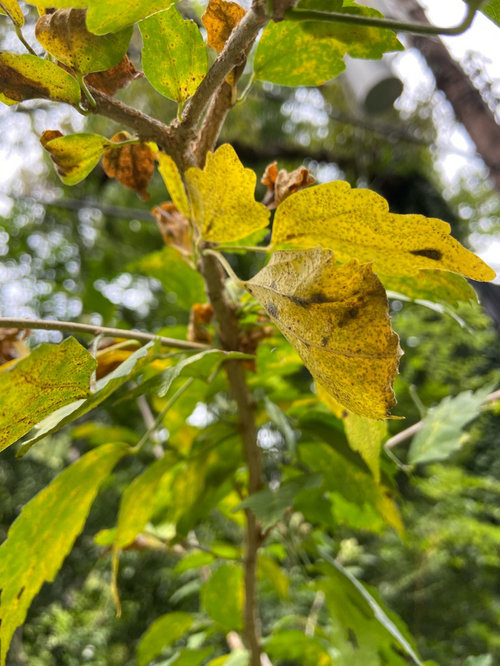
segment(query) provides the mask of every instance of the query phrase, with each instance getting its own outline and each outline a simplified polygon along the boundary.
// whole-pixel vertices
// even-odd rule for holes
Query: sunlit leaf
[[[225,0],[210,0],[202,17],[202,21],[207,33],[207,44],[216,50],[217,54],[221,52],[232,31],[243,17],[246,12],[239,4]]]
[[[435,407],[431,408],[423,421],[422,427],[413,439],[409,452],[409,460],[412,464],[423,463],[445,459],[462,446],[465,435],[463,427],[479,416],[480,410],[492,387],[486,387],[475,392],[465,391],[453,397],[449,396],[445,398]]]
[[[46,14],[40,17],[36,25],[36,36],[41,45],[55,58],[81,75],[106,70],[118,64],[126,53],[132,33],[132,27],[123,30],[106,36],[97,36],[86,29],[86,9],[61,9],[52,14]]]
[[[319,244],[335,251],[337,259],[342,262],[354,256],[360,261],[373,261],[373,270],[384,275],[416,275],[420,269],[435,269],[451,271],[476,280],[492,280],[495,275],[494,271],[478,257],[466,249],[456,240],[450,236],[450,225],[440,220],[419,215],[403,215],[390,213],[386,200],[374,192],[366,189],[352,189],[347,182],[335,181],[303,190],[286,199],[278,208],[275,216],[272,241],[275,246],[283,244],[299,247],[313,247]]]
[[[0,10],[0,14],[6,14],[10,17],[14,24],[20,27],[24,26],[24,16],[17,0],[2,0]]]
[[[73,338],[69,338],[59,345],[43,344],[38,347],[28,356],[0,372],[0,450],[4,449],[29,432],[32,427],[41,422],[49,415],[73,402],[87,397],[90,389],[90,379],[95,366],[95,359]]]
[[[143,40],[142,63],[145,76],[156,90],[166,97],[181,103],[187,100],[195,91],[207,72],[207,54],[206,47],[198,27],[193,21],[184,19],[174,6],[164,11],[159,12],[141,22],[140,27]]]
[[[172,6],[176,0],[128,0],[124,2],[121,0],[89,0],[89,8],[87,18],[87,26],[90,31],[98,35],[103,35],[107,33],[114,33],[147,17]]]
[[[203,586],[201,592],[201,603],[204,610],[212,619],[223,627],[225,631],[238,630],[243,629],[243,612],[244,594],[243,571],[240,566],[226,564],[221,566],[212,573],[209,579]]]
[[[247,283],[246,287],[264,308],[285,336],[296,349],[310,372],[337,401],[352,412],[372,418],[386,418],[395,401],[391,385],[396,374],[400,352],[397,335],[391,330],[385,291],[368,264],[361,265],[354,261],[341,266],[336,265],[331,251],[316,248],[308,251],[282,251],[274,253],[269,264]]]
[[[194,617],[192,614],[183,612],[174,612],[163,615],[156,619],[141,638],[137,650],[137,659],[139,666],[146,666],[166,648],[174,643],[185,635],[190,629],[194,621]]]
[[[30,54],[0,53],[0,101],[9,105],[29,99],[40,98],[63,102],[74,105],[79,104],[81,93],[77,80],[52,62],[42,59]]]
[[[198,226],[200,235],[204,240],[224,242],[243,238],[251,233],[268,225],[269,212],[264,205],[255,201],[254,194],[256,182],[256,175],[252,170],[244,168],[233,148],[228,144],[223,144],[213,153],[208,153],[206,165],[203,170],[195,167],[188,169],[185,176],[193,217]]]
[[[154,172],[156,152],[154,144],[141,142],[134,144],[128,144],[106,150],[103,156],[103,169],[108,177],[115,178],[125,186],[137,192],[145,202],[149,197],[147,189]],[[120,131],[111,138],[112,143],[128,142],[132,138],[128,132]]]
[[[109,140],[102,136],[96,134],[80,133],[63,136],[60,132],[53,130],[46,130],[41,134],[40,141],[45,149],[49,152],[57,172],[63,183],[70,186],[81,182],[95,167],[104,153],[112,144]]]
[[[159,152],[157,156],[159,164],[159,171],[172,200],[176,207],[187,217],[190,217],[189,205],[181,176],[173,159],[167,153]]]
[[[128,451],[128,446],[123,444],[109,444],[88,453],[62,473],[26,505],[10,529],[6,540],[0,548],[0,585],[2,589],[0,613],[0,662],[3,666],[10,641],[15,629],[23,623],[32,600],[44,583],[53,581],[65,558],[82,529],[92,503],[101,485],[117,462]]]
[[[380,481],[380,453],[383,442],[387,436],[387,424],[383,421],[377,421],[351,413],[344,418],[345,431],[350,445],[354,450],[359,452],[369,467],[376,481]]]
[[[424,300],[442,303],[454,306],[461,302],[477,302],[477,296],[474,289],[465,278],[458,274],[440,270],[429,270],[424,269],[417,271],[415,275],[397,276],[389,276],[379,275],[379,278],[386,289],[403,295],[413,300]]]
[[[247,650],[243,648],[236,648],[238,649],[232,650],[230,654],[223,655],[214,659],[207,663],[207,666],[248,666],[249,662],[249,655]]]
[[[271,81],[278,84],[292,86],[317,86],[341,73],[346,68],[343,59],[346,54],[358,58],[379,59],[385,52],[401,50],[402,46],[391,30],[339,23],[316,21],[297,21],[285,20],[281,22],[270,22],[266,27],[257,47],[254,64],[255,73],[258,79]],[[337,10],[345,13],[380,16],[380,12],[364,7],[344,7]],[[325,9],[325,2],[318,6],[318,0],[302,0],[299,9]]]

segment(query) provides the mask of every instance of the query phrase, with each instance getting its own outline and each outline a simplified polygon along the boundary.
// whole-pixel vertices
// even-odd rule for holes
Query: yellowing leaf
[[[55,165],[58,174],[64,184],[69,185],[74,185],[80,182],[92,171],[99,161],[105,150],[113,145],[108,139],[100,135],[85,133],[80,133],[64,136],[58,131],[48,130],[42,133],[40,140],[43,146],[49,153]]]
[[[274,246],[283,244],[299,247],[314,247],[318,244],[333,249],[339,262],[354,257],[363,262],[373,261],[373,271],[389,276],[416,275],[420,269],[435,269],[451,271],[476,280],[486,281],[494,278],[495,272],[484,262],[451,237],[449,224],[440,220],[419,215],[403,215],[390,213],[386,200],[368,189],[351,189],[347,182],[335,181],[300,191],[285,200],[278,208],[275,216],[272,242]]]
[[[398,336],[391,330],[385,291],[369,264],[360,265],[355,261],[336,267],[332,251],[316,248],[306,251],[280,251],[274,253],[269,264],[245,285],[252,295],[260,302],[288,340],[296,349],[315,380],[319,381],[336,400],[350,411],[374,419],[386,418],[395,401],[391,385],[396,374],[400,355]]]
[[[159,152],[157,156],[159,164],[159,171],[162,178],[173,202],[179,211],[189,218],[189,205],[181,176],[173,159],[167,153]]]
[[[53,581],[65,558],[82,529],[92,503],[100,486],[120,458],[126,453],[128,446],[124,444],[109,444],[91,451],[59,475],[54,481],[31,500],[24,508],[10,529],[6,540],[0,548],[0,579],[1,595],[0,618],[0,665],[4,665],[11,638],[16,628],[23,623],[32,600],[45,582]]]
[[[246,12],[238,3],[225,0],[209,0],[206,10],[202,17],[202,21],[207,31],[207,44],[213,48],[219,53],[223,50],[224,46],[232,31],[243,17]]]
[[[167,9],[174,4],[176,0],[126,0],[126,3],[121,0],[88,0],[89,8],[87,18],[87,26],[90,31],[98,35],[103,35],[107,33],[114,33],[161,10]]]
[[[41,45],[58,60],[81,75],[106,70],[118,64],[125,54],[132,34],[132,27],[110,35],[98,36],[88,31],[86,25],[86,9],[60,9],[52,14],[46,14],[40,17],[36,25],[36,36]]]
[[[10,105],[29,99],[38,98],[53,100],[75,105],[79,103],[81,94],[79,85],[75,78],[52,62],[42,59],[30,54],[0,53],[0,101]]]
[[[24,25],[24,16],[17,0],[2,0],[0,7],[0,13],[3,14],[4,13],[8,15],[14,23],[16,25],[20,27]]]
[[[444,303],[454,306],[461,302],[477,302],[477,296],[474,289],[465,278],[458,274],[440,270],[428,270],[422,269],[412,276],[390,276],[378,275],[381,281],[386,289],[403,295],[413,300],[424,300]]]
[[[0,450],[4,449],[29,432],[32,427],[57,410],[77,400],[86,398],[89,392],[91,375],[95,367],[95,362],[91,355],[73,338],[69,338],[59,345],[43,344],[38,347],[28,356],[0,372]]]
[[[187,189],[191,206],[191,214],[198,227],[200,235],[204,240],[221,242],[238,240],[257,230],[268,226],[269,212],[264,205],[255,201],[254,195],[256,176],[252,170],[244,168],[233,148],[228,144],[223,144],[213,153],[208,153],[206,165],[203,170],[195,167],[188,169],[185,175]]]
[[[385,421],[376,421],[356,414],[350,413],[344,420],[346,434],[351,448],[359,452],[370,469],[376,481],[380,481],[380,453],[383,442],[387,434],[387,425]]]

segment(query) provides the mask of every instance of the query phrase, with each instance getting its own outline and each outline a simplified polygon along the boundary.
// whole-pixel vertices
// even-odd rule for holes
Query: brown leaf
[[[233,30],[243,17],[246,12],[239,4],[225,0],[210,0],[205,12],[202,17],[202,21],[207,31],[207,44],[213,48],[219,53],[222,51],[228,38]]]
[[[152,211],[157,223],[163,239],[166,245],[171,245],[185,255],[190,254],[192,249],[190,234],[190,228],[188,218],[171,202],[163,202],[160,206],[156,206]]]
[[[206,328],[204,324],[208,324],[212,320],[214,312],[212,306],[209,304],[194,304],[191,309],[188,327],[187,339],[192,342],[205,343],[210,343],[212,340],[212,335]]]
[[[0,329],[0,366],[10,361],[29,355],[29,349],[23,341],[25,339],[30,335],[30,331],[16,328],[10,328],[6,329]]]
[[[138,143],[107,149],[103,157],[103,168],[108,177],[117,179],[124,185],[135,191],[146,201],[150,196],[146,191],[154,171],[156,154],[148,143]],[[131,139],[130,135],[123,131],[114,135],[111,140],[115,144]]]
[[[267,167],[261,179],[261,183],[267,186],[268,190],[264,198],[264,202],[270,210],[274,209],[283,201],[292,194],[314,183],[315,179],[306,167],[302,166],[289,173],[285,168],[278,171],[276,164],[276,160]]]
[[[137,71],[126,54],[119,63],[107,70],[90,74],[85,77],[86,83],[96,89],[110,96],[114,95],[117,91],[126,87],[134,79],[144,76],[142,72]]]
[[[43,131],[40,137],[40,142],[44,148],[45,148],[48,143],[52,140],[63,136],[63,133],[58,130],[46,130],[44,131]]]

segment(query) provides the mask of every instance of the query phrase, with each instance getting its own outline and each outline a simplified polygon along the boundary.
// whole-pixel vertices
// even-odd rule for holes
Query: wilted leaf
[[[91,375],[95,367],[95,362],[91,355],[73,338],[69,338],[59,345],[43,344],[38,347],[29,355],[0,373],[0,450],[4,449],[24,435],[35,425],[57,410],[76,400],[86,398],[89,393]]]
[[[46,14],[40,17],[36,26],[36,36],[41,45],[58,60],[81,75],[106,70],[118,64],[125,54],[132,34],[132,27],[107,36],[97,36],[86,29],[86,9],[61,9],[52,14]]]
[[[177,167],[173,159],[167,153],[159,152],[157,156],[159,164],[159,171],[162,178],[173,202],[179,211],[187,217],[190,215],[189,205],[181,176]]]
[[[96,134],[82,133],[73,134],[64,136],[56,130],[48,130],[43,132],[40,138],[42,145],[49,153],[55,165],[57,173],[64,184],[69,185],[74,185],[82,181],[95,167],[106,150],[112,145],[110,141],[104,137]]]
[[[156,153],[151,143],[142,143],[123,145],[119,147],[109,148],[103,154],[103,168],[108,177],[115,178],[124,185],[138,193],[145,202],[151,196],[147,193],[147,189],[154,172]],[[111,142],[116,143],[127,142],[132,138],[126,131],[120,131],[112,137]]]
[[[190,224],[188,218],[171,202],[166,202],[156,207],[152,211],[165,244],[171,246],[184,255],[189,255],[192,251]]]
[[[254,194],[256,182],[256,175],[252,170],[244,168],[233,148],[228,144],[223,144],[213,153],[208,153],[206,165],[203,170],[195,167],[188,169],[185,175],[186,183],[194,219],[198,226],[201,237],[205,240],[222,242],[241,239],[253,232],[268,226],[269,212],[264,205],[255,201]]]
[[[246,12],[239,4],[225,0],[210,0],[202,17],[202,21],[207,33],[207,44],[213,48],[219,53],[223,50],[224,46],[232,31],[244,16]]]
[[[403,295],[413,300],[424,300],[442,303],[454,306],[461,302],[477,302],[477,296],[474,289],[465,278],[458,274],[440,270],[427,270],[423,269],[410,276],[390,276],[378,275],[381,281],[386,289]]]
[[[221,566],[212,573],[208,581],[203,585],[200,596],[202,606],[205,611],[212,619],[223,627],[225,631],[238,630],[243,629],[243,613],[244,593],[243,572],[241,567],[229,564]]]
[[[85,77],[85,82],[94,88],[110,96],[114,95],[117,91],[126,87],[133,80],[143,76],[142,72],[137,71],[127,55],[125,54],[120,62],[107,70],[90,74]]]
[[[2,0],[0,7],[0,14],[4,13],[10,17],[14,24],[20,27],[24,26],[24,16],[17,0]]]
[[[266,169],[261,179],[261,183],[267,186],[268,190],[263,203],[271,210],[276,208],[282,201],[292,194],[314,183],[315,179],[306,167],[300,167],[291,172],[289,172],[284,169],[278,170],[276,166],[277,162],[272,162]]]
[[[354,413],[377,419],[386,418],[395,401],[391,384],[397,373],[400,350],[397,335],[391,330],[385,291],[368,263],[361,265],[354,261],[337,267],[331,251],[316,248],[308,251],[282,251],[273,253],[270,263],[247,283],[246,287],[265,309],[288,340],[296,349],[310,372],[338,402]]]
[[[194,621],[194,616],[189,613],[183,612],[173,612],[161,616],[155,620],[141,638],[137,648],[137,659],[139,666],[146,666],[166,648],[184,636],[190,629]]]
[[[346,54],[358,58],[380,59],[385,52],[399,50],[403,48],[391,30],[338,23],[317,21],[295,21],[285,20],[281,22],[270,22],[266,27],[257,47],[254,64],[256,78],[288,86],[317,86],[341,73],[346,68],[343,59]],[[369,8],[348,6],[338,8],[337,11],[372,16],[382,16],[379,12]],[[318,0],[302,0],[299,9],[313,9],[328,10],[332,4],[319,6]]]
[[[187,339],[192,342],[207,343],[207,344],[211,342],[213,337],[211,333],[207,330],[206,325],[212,320],[214,312],[212,306],[208,303],[200,304],[196,302],[191,309],[189,318]]]
[[[301,247],[313,247],[319,244],[333,249],[339,262],[354,257],[363,262],[373,261],[373,270],[387,276],[416,275],[420,269],[437,269],[455,272],[476,280],[492,280],[495,275],[494,271],[475,255],[450,236],[450,225],[440,220],[419,215],[403,215],[390,213],[386,200],[368,189],[352,189],[347,182],[335,181],[301,191],[288,198],[278,207],[274,222],[272,241],[274,245],[286,244]]]
[[[422,427],[413,439],[409,452],[409,462],[413,464],[420,463],[426,463],[445,459],[461,447],[465,435],[463,427],[479,416],[480,409],[492,387],[486,387],[475,392],[466,391],[454,397],[449,396],[443,399],[439,405],[430,409],[423,422]]]
[[[157,13],[140,23],[140,28],[143,39],[142,63],[145,76],[156,90],[166,97],[181,103],[187,100],[195,91],[207,72],[208,63],[206,47],[198,27],[193,21],[184,19],[175,7]]]
[[[28,336],[31,331],[15,328],[2,328],[0,331],[0,371],[5,370],[1,366],[7,363],[29,355],[30,350],[24,341]]]
[[[32,600],[44,583],[53,581],[65,558],[82,529],[92,503],[101,485],[117,462],[127,451],[128,447],[123,444],[109,444],[88,453],[62,473],[26,505],[10,529],[6,540],[0,548],[0,583],[1,591],[0,662],[4,666],[9,644],[15,629],[23,623]]]
[[[39,98],[68,103],[74,105],[79,104],[81,93],[80,88],[75,78],[50,61],[42,59],[30,54],[0,53],[0,101],[9,105],[29,99]]]

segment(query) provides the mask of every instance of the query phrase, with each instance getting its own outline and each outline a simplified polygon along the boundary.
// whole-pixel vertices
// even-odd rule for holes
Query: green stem
[[[253,85],[256,79],[256,76],[254,71],[251,75],[247,84],[243,90],[240,95],[236,100],[237,105],[245,100]]]
[[[457,36],[466,31],[470,26],[480,3],[476,2],[472,2],[468,4],[468,9],[466,15],[460,24],[454,27],[440,27],[426,24],[406,22],[380,17],[359,15],[339,12],[329,12],[312,10],[290,9],[285,12],[285,19],[292,21],[315,21],[345,23],[370,27],[386,28],[391,30],[411,33],[415,34],[432,35]]]
[[[216,251],[210,249],[206,249],[201,253],[204,255],[211,255],[215,257],[219,262],[222,266],[230,278],[236,283],[239,288],[245,289],[245,282],[240,279],[234,272],[232,268],[229,263],[223,255]]]
[[[80,73],[76,73],[76,77],[82,91],[87,99],[89,104],[92,109],[95,109],[97,105],[95,100],[92,94],[86,84],[84,80],[84,76]]]
[[[37,55],[36,53],[31,46],[26,40],[22,32],[21,27],[14,23],[16,34],[18,38],[28,51],[30,54],[35,56]],[[0,6],[4,7],[2,6],[0,2]]]

